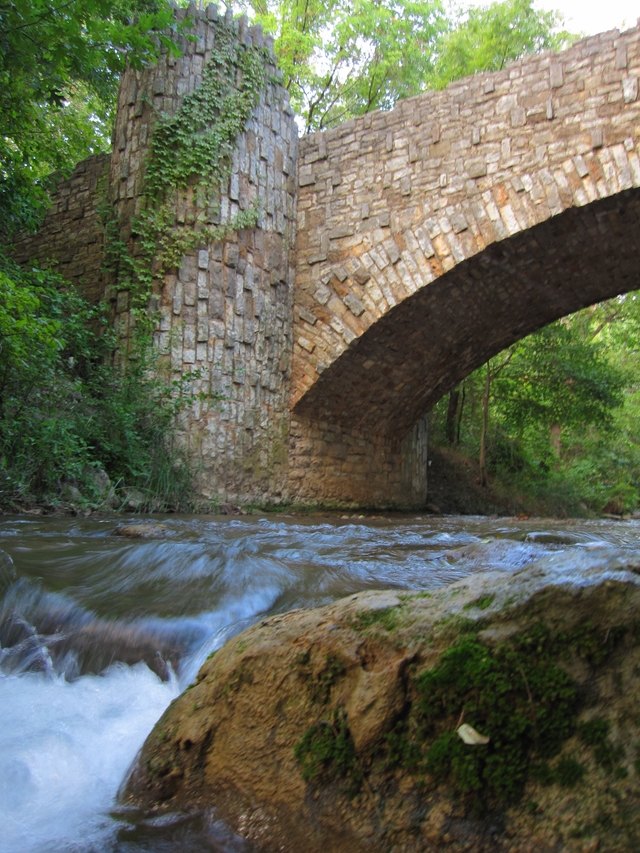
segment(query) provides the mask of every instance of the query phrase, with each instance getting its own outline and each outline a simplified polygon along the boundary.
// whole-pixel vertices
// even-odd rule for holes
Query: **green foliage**
[[[449,26],[440,0],[358,0],[354,2],[309,0],[289,2],[281,0],[247,0],[239,5],[276,37],[275,46],[280,67],[295,110],[304,120],[306,132],[331,126],[350,117],[378,108],[389,108],[401,97],[406,97],[420,91],[432,70],[438,35]]]
[[[558,13],[535,9],[532,0],[506,0],[506,2],[493,2],[487,6],[471,7],[461,18],[456,26],[443,36],[438,46],[438,56],[435,64],[434,85],[440,88],[459,78],[480,72],[500,70],[509,62],[528,54],[548,50],[559,50],[568,46],[573,37],[561,29],[562,19]]]
[[[594,718],[583,722],[578,727],[578,734],[583,743],[589,746],[602,746],[606,743],[610,730],[611,726],[610,722],[604,718]]]
[[[329,653],[326,657],[324,667],[315,680],[312,690],[315,700],[323,703],[328,701],[330,694],[331,688],[335,683],[345,672],[345,666],[343,661],[334,654]]]
[[[640,476],[640,300],[633,292],[568,316],[514,345],[506,354],[492,360],[493,380],[491,384],[487,441],[487,470],[533,512],[562,515],[598,512],[624,513],[634,509],[638,504]],[[431,434],[436,444],[459,440],[460,448],[474,457],[479,453],[482,418],[481,403],[487,370],[483,367],[465,380],[458,390],[453,433],[450,425],[449,399],[441,400],[432,413]]]
[[[219,20],[208,24],[216,29],[211,58],[204,70],[201,84],[195,91],[185,96],[175,115],[158,114],[150,142],[150,150],[146,161],[141,213],[132,222],[134,249],[121,239],[119,223],[107,212],[103,219],[106,231],[107,269],[115,274],[119,288],[132,291],[132,314],[145,331],[153,324],[146,311],[154,279],[178,265],[183,256],[198,246],[221,240],[237,230],[255,225],[260,214],[260,201],[256,198],[248,208],[239,211],[230,221],[220,224],[220,192],[231,171],[231,161],[237,138],[243,130],[267,83],[268,54],[264,49],[240,43],[234,30]],[[175,208],[181,194],[191,185],[195,188],[200,215],[195,223],[180,225],[175,222]]]
[[[388,745],[397,760],[451,782],[457,790],[485,803],[491,800],[514,801],[521,795],[532,761],[555,755],[573,732],[578,708],[578,693],[574,681],[557,663],[559,644],[544,629],[523,635],[495,649],[490,649],[471,636],[462,637],[456,645],[444,652],[435,668],[417,676],[414,682],[417,697],[411,717],[397,736],[389,738]],[[455,731],[462,720],[490,739],[488,744],[471,746],[462,741]]]
[[[596,424],[602,426],[610,426],[613,410],[623,403],[622,393],[626,378],[625,373],[608,359],[604,346],[598,341],[585,336],[579,322],[558,321],[523,339],[515,348],[515,356],[495,380],[494,393],[495,407],[504,422],[518,432],[530,424],[538,424],[547,428],[556,423],[566,427]]]
[[[70,168],[89,153],[108,148],[110,131],[109,127],[119,76],[127,61],[138,67],[155,57],[162,46],[175,49],[163,30],[173,25],[172,9],[160,0],[67,0],[60,2],[45,0],[13,0],[0,6],[0,234],[9,235],[13,230],[33,227],[46,204],[47,177],[52,170]]]
[[[344,715],[336,710],[331,721],[321,720],[308,729],[294,748],[294,756],[301,766],[303,778],[309,782],[322,774],[332,777],[348,777],[355,788],[361,780],[361,773],[358,768],[355,747]]]
[[[331,127],[349,118],[376,109],[390,109],[400,100],[430,88],[438,88],[458,77],[484,70],[494,70],[528,52],[563,46],[567,40],[566,34],[558,31],[561,20],[557,14],[534,11],[531,0],[514,0],[471,9],[463,15],[453,16],[439,0],[333,0],[323,3],[318,0],[243,0],[239,6],[275,37],[276,52],[294,108],[303,120],[305,132]]]
[[[585,773],[585,766],[572,757],[562,757],[558,762],[554,774],[555,780],[560,786],[571,788],[576,786],[582,779]]]
[[[366,630],[374,626],[379,625],[389,632],[393,631],[398,627],[400,619],[400,610],[399,606],[394,606],[377,610],[371,610],[359,613],[355,616],[352,623],[355,630],[360,631]]]
[[[487,594],[475,600],[464,605],[463,609],[466,610],[474,608],[478,608],[483,610],[488,608],[493,602],[495,598],[495,594]]]
[[[571,788],[576,786],[584,777],[586,770],[585,766],[570,756],[561,756],[554,766],[545,761],[532,761],[529,770],[531,777],[541,784],[547,786],[554,784],[564,787]]]
[[[91,306],[55,274],[38,269],[24,270],[0,255],[0,501],[59,500],[65,481],[78,485],[90,504],[95,496],[95,471],[103,468],[115,484],[140,488],[150,499],[164,506],[187,506],[192,473],[179,453],[172,449],[172,433],[176,412],[190,400],[188,376],[176,387],[150,377],[149,349],[141,339],[126,373],[110,365],[115,336],[102,306]]]
[[[597,764],[617,778],[624,778],[627,774],[626,768],[620,763],[625,757],[625,748],[621,745],[612,743],[609,737],[611,726],[610,721],[599,717],[581,723],[578,728],[578,734],[583,743],[592,748],[594,758]]]

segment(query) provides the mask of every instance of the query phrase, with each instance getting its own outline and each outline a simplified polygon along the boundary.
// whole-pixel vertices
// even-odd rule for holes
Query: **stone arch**
[[[428,287],[423,287],[389,311],[321,374],[318,380],[297,405],[296,412],[340,424],[352,430],[403,437],[443,394],[491,357],[523,337],[557,319],[593,303],[640,287],[640,190],[632,189],[580,208],[574,208],[486,248],[483,252],[458,264]]]
[[[498,73],[461,80],[444,91],[407,100],[392,112],[367,115],[326,133],[301,140],[292,377],[292,472],[300,475],[300,445],[312,471],[315,454],[326,459],[317,491],[348,498],[418,505],[426,493],[423,415],[451,386],[504,347],[557,318],[600,300],[640,286],[638,210],[640,179],[640,29],[613,31],[578,42],[569,51],[526,58]],[[307,474],[302,492],[315,493],[315,477]]]

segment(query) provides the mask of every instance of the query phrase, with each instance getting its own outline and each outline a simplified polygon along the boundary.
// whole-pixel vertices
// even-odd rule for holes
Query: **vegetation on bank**
[[[640,294],[630,293],[568,316],[517,343],[474,372],[436,405],[431,417],[431,443],[440,450],[437,466],[441,469],[443,456],[457,468],[467,466],[470,489],[481,502],[483,489],[488,499],[513,510],[552,515],[626,514],[638,509],[640,474]]]
[[[176,413],[190,401],[187,378],[176,386],[150,370],[149,342],[140,336],[125,372],[113,364],[111,355],[118,341],[104,306],[92,306],[54,273],[35,269],[22,269],[0,255],[0,504],[6,507],[27,505],[38,500],[51,504],[63,502],[87,507],[103,505],[112,509],[132,502],[137,508],[189,507],[192,473],[183,452],[176,446],[174,426]]]

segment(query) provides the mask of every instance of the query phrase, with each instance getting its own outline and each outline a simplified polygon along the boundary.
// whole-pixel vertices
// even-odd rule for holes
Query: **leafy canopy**
[[[53,170],[68,169],[88,154],[108,149],[108,124],[117,91],[118,77],[127,62],[137,67],[155,57],[161,45],[170,45],[170,39],[159,31],[168,29],[174,21],[171,9],[160,0],[11,0],[0,5],[0,234],[34,226],[46,200],[46,178]]]
[[[532,0],[508,0],[452,16],[439,0],[353,0],[242,0],[238,5],[275,37],[275,48],[294,109],[302,117],[305,133],[333,126],[349,118],[376,109],[392,108],[397,101],[430,88],[440,88],[458,77],[482,71],[499,69],[506,63],[534,51],[565,46],[571,37],[560,29],[561,19],[559,14],[534,10]]]
[[[495,403],[501,417],[519,431],[534,422],[548,428],[555,423],[568,427],[592,424],[607,425],[611,420],[611,411],[623,404],[623,390],[628,378],[616,363],[609,358],[604,346],[588,336],[588,325],[579,322],[584,318],[578,315],[572,320],[557,321],[516,344],[513,358],[494,382]]]
[[[303,117],[306,132],[336,124],[350,117],[373,109],[390,107],[401,97],[406,97],[420,90],[432,71],[438,36],[449,26],[440,0],[327,0],[293,0],[249,0],[240,4],[251,17],[276,36],[275,46],[280,67],[295,110]]]
[[[437,88],[444,87],[454,80],[474,73],[500,70],[508,63],[528,54],[548,50],[560,50],[567,46],[573,38],[567,31],[561,29],[562,18],[559,13],[534,9],[532,0],[505,0],[505,2],[495,2],[485,7],[473,7],[469,9],[466,19],[459,20],[458,25],[443,35],[439,44],[433,83]]]

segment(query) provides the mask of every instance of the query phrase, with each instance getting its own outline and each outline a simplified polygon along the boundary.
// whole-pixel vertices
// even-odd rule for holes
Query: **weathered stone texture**
[[[639,194],[640,180],[640,33],[637,27],[621,34],[613,31],[583,40],[564,53],[531,56],[497,73],[464,79],[443,90],[408,99],[392,111],[371,113],[329,131],[304,137],[300,150],[292,398],[295,419],[309,423],[330,422],[337,433],[366,436],[372,445],[401,439],[447,389],[507,345],[551,321],[591,303],[640,286]],[[307,477],[305,488],[312,494],[317,485]],[[292,469],[296,470],[298,451],[292,448]]]
[[[53,261],[53,268],[65,278],[78,286],[87,299],[97,302],[102,296],[103,286],[103,233],[98,212],[99,203],[104,200],[107,187],[109,167],[109,155],[101,154],[92,156],[78,164],[70,176],[59,180],[53,198],[53,202],[37,234],[21,234],[14,238],[14,258],[21,264],[37,263],[43,266]]]
[[[285,489],[293,283],[288,252],[294,240],[295,198],[295,169],[298,135],[286,92],[276,80],[275,60],[272,52],[268,86],[238,142],[229,180],[222,192],[219,213],[197,194],[197,187],[189,188],[178,200],[175,217],[176,224],[219,224],[230,220],[259,197],[263,212],[256,228],[238,232],[222,242],[202,245],[183,258],[179,268],[157,279],[152,307],[160,316],[155,343],[166,356],[170,378],[174,381],[192,373],[191,391],[213,395],[212,399],[195,402],[182,416],[181,433],[199,469],[200,489],[204,496],[236,501],[281,498]],[[155,67],[125,73],[121,82],[111,168],[111,182],[115,211],[123,225],[123,237],[131,242],[131,223],[139,208],[145,157],[157,112],[175,114],[185,96],[199,85],[203,69],[211,57],[218,15],[215,5],[201,11],[191,10],[196,22],[191,31],[197,40],[181,40],[182,56],[163,55]],[[129,295],[126,291],[109,294],[116,308],[118,326],[124,340],[130,332]],[[235,27],[244,43],[264,45],[267,41],[259,27],[247,28],[245,19],[235,23],[227,15],[226,24]]]

